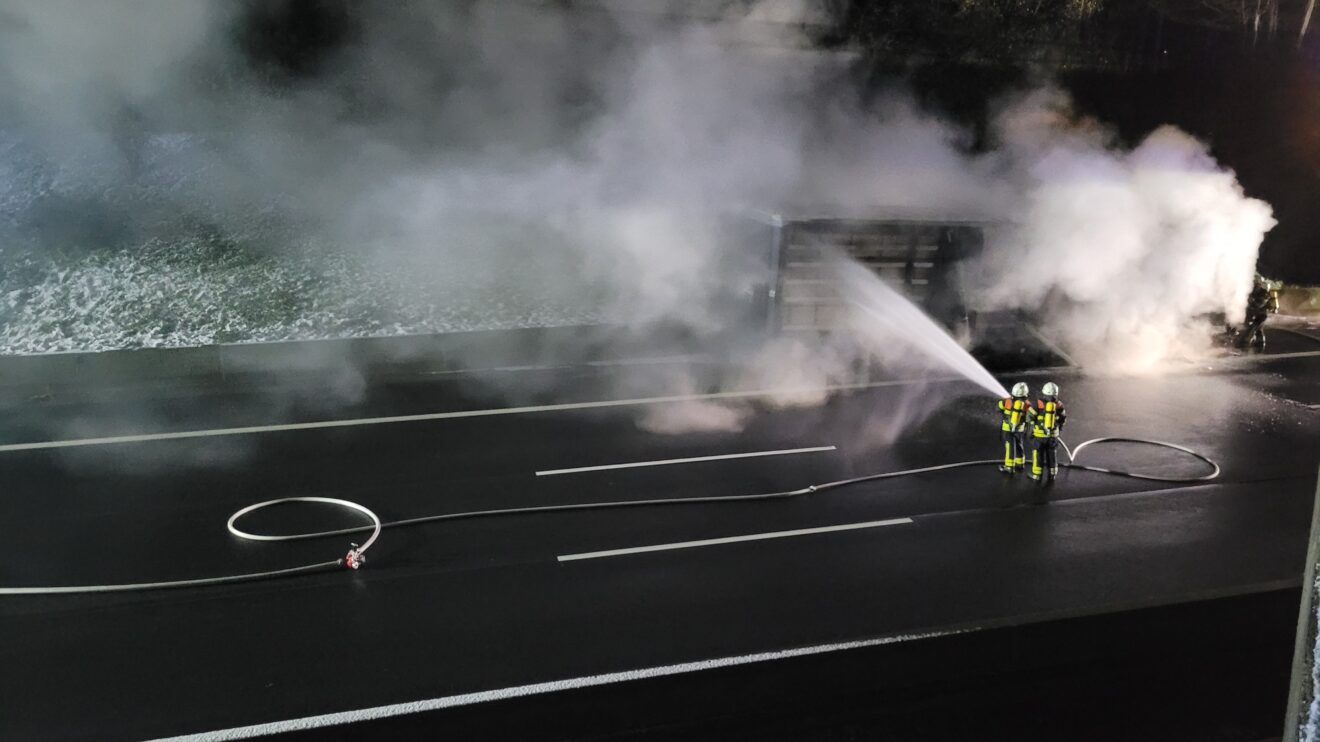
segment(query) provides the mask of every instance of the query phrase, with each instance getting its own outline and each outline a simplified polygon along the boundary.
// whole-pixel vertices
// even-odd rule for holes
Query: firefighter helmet
[[[1047,382],[1042,388],[1042,393],[1045,397],[1053,399],[1057,397],[1059,392],[1059,387],[1054,382]]]
[[[1027,384],[1023,382],[1016,382],[1012,388],[1011,392],[1013,397],[1022,398],[1026,398],[1029,394],[1029,389]]]

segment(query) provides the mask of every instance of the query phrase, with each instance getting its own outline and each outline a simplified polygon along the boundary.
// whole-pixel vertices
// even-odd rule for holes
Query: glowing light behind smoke
[[[995,156],[1008,163],[1018,186],[1018,216],[989,248],[978,292],[983,307],[1039,309],[1045,332],[1058,338],[1085,367],[1130,372],[1155,371],[1165,359],[1192,356],[1208,348],[1210,326],[1201,316],[1220,311],[1231,321],[1241,320],[1261,241],[1275,222],[1268,204],[1246,196],[1233,174],[1214,161],[1204,143],[1169,125],[1155,130],[1130,151],[1118,146],[1105,126],[1073,114],[1068,97],[1056,89],[1037,90],[1010,104],[995,122],[1001,148]]]

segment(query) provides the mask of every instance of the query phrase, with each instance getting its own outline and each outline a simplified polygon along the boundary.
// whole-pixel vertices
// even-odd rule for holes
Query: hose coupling
[[[351,543],[352,549],[350,549],[342,560],[343,565],[347,568],[357,570],[365,563],[366,559],[362,551],[356,543]]]

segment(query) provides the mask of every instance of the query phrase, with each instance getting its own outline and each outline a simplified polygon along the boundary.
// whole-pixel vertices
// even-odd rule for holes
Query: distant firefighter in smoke
[[[1248,296],[1245,323],[1237,338],[1240,347],[1262,350],[1265,346],[1265,334],[1263,328],[1269,314],[1278,311],[1278,293],[1266,279],[1257,274],[1252,291]]]
[[[1026,383],[1018,382],[1012,388],[1010,398],[999,400],[997,405],[1002,414],[1001,437],[1004,444],[1004,463],[1000,467],[1000,471],[1011,474],[1025,470],[1025,443],[1027,418],[1030,412],[1029,389]]]
[[[1055,383],[1049,382],[1042,387],[1042,396],[1028,412],[1028,421],[1032,435],[1032,466],[1030,477],[1036,481],[1052,482],[1058,473],[1057,451],[1060,432],[1066,421],[1066,411],[1062,402],[1058,399],[1059,389]]]

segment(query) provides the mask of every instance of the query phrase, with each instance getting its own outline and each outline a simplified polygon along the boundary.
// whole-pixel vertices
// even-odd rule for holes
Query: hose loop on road
[[[300,496],[283,498],[261,502],[242,508],[231,515],[227,522],[227,529],[232,535],[247,540],[270,542],[299,540],[322,537],[329,534],[325,532],[313,532],[279,535],[254,534],[240,529],[235,525],[239,519],[253,512],[272,506],[289,503],[314,503],[329,504],[357,511],[367,516],[371,521],[371,536],[361,545],[354,543],[345,556],[340,559],[340,564],[352,569],[359,569],[365,561],[365,552],[378,538],[383,527],[380,518],[373,512],[364,506],[348,500],[315,496]],[[354,533],[364,528],[353,528]]]
[[[1174,443],[1125,437],[1100,437],[1083,442],[1071,451],[1063,440],[1059,440],[1068,456],[1069,463],[1065,465],[1071,468],[1144,480],[1171,483],[1192,483],[1212,480],[1217,478],[1221,472],[1219,464],[1212,459],[1192,449]],[[1191,455],[1210,466],[1212,471],[1204,475],[1196,477],[1171,477],[1075,464],[1076,458],[1085,448],[1094,444],[1107,442],[1133,443],[1150,445],[1172,449]]]
[[[311,496],[281,498],[262,502],[244,507],[231,515],[226,524],[228,530],[232,535],[246,540],[270,542],[299,540],[323,537],[332,532],[314,532],[280,535],[255,534],[239,529],[236,525],[237,521],[250,513],[279,504],[303,502],[331,504],[357,511],[367,516],[372,522],[372,534],[357,550],[364,552],[376,541],[380,534],[383,524],[377,515],[366,507],[351,501],[335,498]],[[365,527],[355,527],[341,532],[360,532]]]
[[[347,556],[331,561],[314,563],[285,569],[218,577],[161,582],[82,586],[0,587],[0,596],[123,592],[229,584],[311,573],[346,567],[356,568],[366,552],[378,539],[383,529],[452,520],[545,513],[670,505],[728,503],[794,498],[860,483],[969,467],[1000,464],[998,458],[960,462],[875,474],[811,485],[795,490],[747,495],[649,499],[510,508],[441,514],[384,522],[373,511],[358,503],[336,498],[309,496],[280,498],[249,505],[233,513],[227,521],[228,532],[241,539],[264,542],[294,541],[368,532],[372,533],[361,546],[354,544]],[[1072,450],[1060,439],[1069,459],[1068,468],[1152,481],[1187,484],[1211,480],[1220,476],[1220,467],[1214,460],[1189,448],[1166,442],[1124,437],[1103,437],[1084,441]],[[1214,468],[1211,473],[1196,477],[1169,477],[1075,464],[1075,459],[1086,447],[1105,442],[1137,443],[1164,447],[1190,454]],[[285,503],[314,503],[335,505],[362,513],[371,520],[371,524],[324,531],[287,534],[257,534],[240,529],[236,524],[242,518],[258,510]]]

